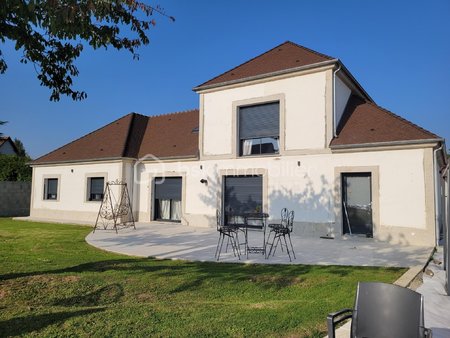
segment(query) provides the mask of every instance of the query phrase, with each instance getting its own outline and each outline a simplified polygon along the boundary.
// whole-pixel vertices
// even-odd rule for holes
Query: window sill
[[[236,158],[244,158],[242,159],[249,158],[258,158],[275,157],[279,157],[282,155],[279,153],[275,153],[271,154],[259,154],[245,155],[241,155]]]

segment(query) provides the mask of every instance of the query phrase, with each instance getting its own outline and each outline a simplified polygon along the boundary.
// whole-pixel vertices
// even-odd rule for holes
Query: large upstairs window
[[[280,107],[279,102],[271,102],[262,104],[240,107],[238,112],[239,130],[239,150],[240,156],[258,155],[265,154],[274,154],[279,153],[279,114]]]

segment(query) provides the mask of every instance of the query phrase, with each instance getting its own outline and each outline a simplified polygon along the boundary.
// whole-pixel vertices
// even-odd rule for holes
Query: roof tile
[[[149,117],[134,113],[129,114],[111,123],[88,134],[61,147],[35,160],[33,164],[60,162],[83,161],[125,157],[136,158],[151,154],[158,157],[183,157],[198,156],[198,134],[191,131],[199,125],[198,109],[189,111]]]
[[[150,154],[154,156],[162,158],[173,157],[192,157],[198,155],[198,132],[193,132],[193,128],[198,128],[199,124],[199,113],[198,109],[188,111],[150,117],[147,126],[143,140],[139,150],[139,158]]]
[[[287,41],[264,53],[206,82],[198,86],[197,89],[204,86],[215,85],[235,80],[240,80],[246,78],[275,72],[303,66],[310,65],[335,59],[329,56],[312,50],[289,41]]]
[[[440,137],[373,103],[364,100],[354,95],[349,100],[337,129],[337,136],[331,142],[331,147],[335,146],[390,142],[418,140],[440,139]]]

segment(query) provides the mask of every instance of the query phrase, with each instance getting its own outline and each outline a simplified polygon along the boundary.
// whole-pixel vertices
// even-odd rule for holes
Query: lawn
[[[0,218],[0,336],[40,336],[44,337],[67,336],[213,336],[259,337],[263,336],[318,337],[326,333],[326,316],[328,312],[352,306],[356,283],[360,281],[373,281],[394,282],[406,269],[334,266],[282,265],[255,265],[191,262],[136,258],[101,251],[86,244],[84,238],[92,229],[83,226],[24,222]]]

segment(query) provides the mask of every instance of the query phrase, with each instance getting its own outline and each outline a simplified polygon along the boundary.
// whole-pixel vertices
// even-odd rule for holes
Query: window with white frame
[[[58,179],[56,178],[46,178],[44,181],[44,197],[43,195],[44,200],[57,200],[58,196]]]
[[[279,153],[279,144],[280,126],[279,122],[280,110],[280,106],[279,102],[268,103],[239,107],[238,115],[239,127],[239,152],[240,156],[244,156],[266,154],[274,154]]]
[[[102,201],[104,196],[104,177],[89,177],[87,183],[88,184],[87,191],[88,192],[87,197],[88,201]]]

